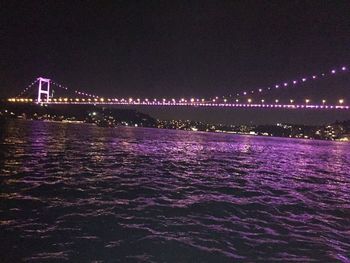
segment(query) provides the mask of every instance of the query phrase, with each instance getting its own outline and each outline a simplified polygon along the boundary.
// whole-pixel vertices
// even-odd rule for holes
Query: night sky
[[[14,96],[38,76],[45,76],[70,87],[109,97],[208,97],[228,95],[241,91],[271,84],[303,75],[326,71],[335,66],[350,65],[350,1],[209,1],[194,1],[37,1],[0,1],[0,97]],[[349,113],[322,113],[268,112],[254,111],[181,109],[177,110],[151,109],[151,113],[157,117],[168,118],[194,119],[225,122],[271,122],[283,120],[294,122],[321,122],[338,119],[350,118]],[[300,96],[319,95],[333,100],[341,96],[349,100],[350,77],[345,75],[334,79],[317,82],[300,92]],[[291,94],[284,94],[287,99]]]

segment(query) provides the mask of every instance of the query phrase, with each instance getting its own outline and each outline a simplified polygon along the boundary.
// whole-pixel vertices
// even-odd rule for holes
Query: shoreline
[[[314,138],[304,138],[285,136],[278,136],[270,135],[256,134],[239,132],[227,131],[208,131],[184,129],[173,129],[167,128],[151,127],[141,126],[121,125],[117,125],[113,127],[103,127],[99,126],[95,123],[90,123],[82,121],[68,121],[46,120],[38,120],[30,119],[14,118],[12,119],[8,118],[2,119],[0,118],[1,121],[25,121],[32,122],[30,121],[37,122],[51,123],[64,124],[79,124],[93,126],[99,128],[110,129],[121,128],[119,127],[126,128],[141,128],[152,129],[169,130],[189,132],[204,133],[223,134],[241,136],[257,137],[264,138],[279,138],[294,139],[308,141],[323,141],[334,142],[347,143],[350,141],[342,140],[336,140],[338,139],[333,140]]]

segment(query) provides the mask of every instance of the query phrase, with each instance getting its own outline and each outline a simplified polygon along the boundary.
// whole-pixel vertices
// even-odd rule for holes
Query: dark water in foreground
[[[296,261],[350,262],[350,144],[330,142],[269,138],[135,128],[120,128],[112,129],[83,125],[17,121],[1,124],[0,151],[1,184],[0,201],[0,262],[32,261],[111,262],[208,262]]]

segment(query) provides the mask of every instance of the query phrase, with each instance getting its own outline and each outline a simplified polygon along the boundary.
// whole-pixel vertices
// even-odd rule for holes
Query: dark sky
[[[350,1],[342,1],[187,1],[11,1],[0,1],[0,96],[15,95],[38,76],[46,76],[75,89],[80,89],[104,96],[118,97],[127,96],[155,97],[210,96],[233,94],[238,91],[266,85],[282,80],[287,80],[305,73],[321,72],[335,66],[348,65],[350,54]],[[339,82],[325,82],[316,84],[327,97],[333,95],[335,87],[342,91],[350,85],[350,77]],[[213,118],[219,114],[207,112],[195,115],[189,111],[189,118]],[[235,113],[222,113],[222,120],[235,119]],[[185,118],[185,112],[175,116]],[[247,121],[256,121],[247,115]]]

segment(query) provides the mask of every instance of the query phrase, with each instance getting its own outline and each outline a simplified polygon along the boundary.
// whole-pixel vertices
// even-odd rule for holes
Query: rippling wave
[[[206,262],[298,261],[350,262],[350,144],[346,143],[288,139],[139,128],[99,128],[91,125],[17,121],[0,124],[0,166],[1,170],[0,215],[0,262],[40,262],[44,261],[101,262]]]

